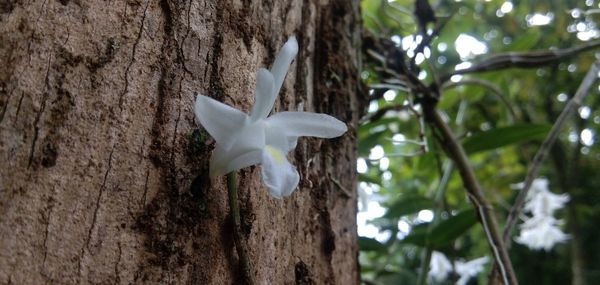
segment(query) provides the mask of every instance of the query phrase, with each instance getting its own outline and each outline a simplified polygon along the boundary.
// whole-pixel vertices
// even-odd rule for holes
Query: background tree
[[[328,113],[348,123],[350,132],[336,140],[301,139],[292,159],[301,173],[301,187],[290,199],[273,200],[261,184],[259,167],[251,167],[238,173],[243,235],[248,242],[258,284],[358,284],[355,179],[356,124],[363,106],[358,88],[360,21],[357,1],[91,1],[3,1],[0,5],[0,190],[0,284],[94,283],[99,284],[161,283],[176,284],[242,284],[234,246],[224,178],[208,179],[208,159],[215,142],[195,123],[192,109],[196,91],[249,112],[257,68],[271,65],[274,55],[289,35],[297,36],[301,49],[288,75],[275,109],[296,110],[302,103],[305,110]]]

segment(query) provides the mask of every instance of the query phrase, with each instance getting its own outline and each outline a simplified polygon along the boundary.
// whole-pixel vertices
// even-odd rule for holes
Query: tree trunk
[[[271,199],[260,180],[260,167],[254,166],[238,172],[243,234],[248,242],[258,284],[359,284],[355,214],[356,210],[356,124],[364,103],[358,93],[360,26],[358,1],[247,1],[97,1],[42,0],[36,1],[0,1],[0,284],[143,284],[242,284],[234,243],[224,177],[209,180],[207,168],[214,141],[196,124],[192,110],[196,91],[248,112],[252,103],[257,68],[269,66],[288,36],[296,35],[301,49],[287,77],[275,110],[296,110],[301,103],[305,110],[328,113],[348,123],[349,132],[337,140],[301,139],[291,159],[301,174],[300,188],[288,199]]]

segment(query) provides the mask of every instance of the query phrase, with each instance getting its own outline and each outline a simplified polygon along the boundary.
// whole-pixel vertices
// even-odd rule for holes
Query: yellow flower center
[[[265,150],[271,155],[276,163],[281,164],[284,162],[284,158],[282,153],[277,149],[271,146],[267,145],[266,147],[265,145]]]

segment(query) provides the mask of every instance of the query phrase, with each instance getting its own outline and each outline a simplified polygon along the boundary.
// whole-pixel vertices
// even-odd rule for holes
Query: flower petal
[[[194,110],[197,119],[213,138],[222,146],[226,149],[230,148],[239,132],[239,129],[243,127],[246,121],[246,114],[238,110],[209,97],[201,95],[198,95],[196,99]]]
[[[210,162],[210,176],[214,177],[226,174],[232,171],[235,171],[252,165],[259,164],[262,159],[262,150],[254,150],[238,155],[234,157],[231,157],[230,153],[222,148],[217,147],[214,152]]]
[[[262,169],[261,169],[263,181],[268,188],[271,195],[276,198],[282,198],[290,195],[296,188],[299,182],[299,175],[294,166],[291,165],[283,152],[274,147],[267,145],[262,153]]]
[[[295,37],[291,36],[281,49],[276,57],[271,70],[274,80],[273,91],[275,98],[279,92],[284,81],[286,75],[291,63],[295,57],[298,52],[298,43]]]
[[[250,117],[252,122],[262,119],[266,118],[270,112],[272,108],[277,95],[277,93],[273,92],[273,84],[274,78],[270,71],[263,68],[258,70],[257,78],[255,100],[251,113]]]
[[[293,137],[308,136],[324,138],[332,138],[340,136],[347,131],[346,125],[341,121],[329,115],[319,113],[301,112],[281,112],[273,115],[266,120],[269,130],[276,130],[284,133],[286,137]]]
[[[217,146],[213,152],[210,164],[210,172],[213,177],[225,174],[231,171],[243,168],[251,165],[260,163],[261,159],[261,153],[265,146],[265,125],[263,121],[245,124],[243,128],[237,130],[237,135],[235,138],[235,142],[227,150],[222,144],[217,144]],[[253,163],[246,165],[243,157],[251,152],[258,152],[258,158],[253,160]],[[241,158],[242,162],[238,162]]]

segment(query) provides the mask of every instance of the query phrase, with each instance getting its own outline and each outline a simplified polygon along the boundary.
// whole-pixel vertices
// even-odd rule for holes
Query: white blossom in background
[[[428,274],[428,278],[435,280],[436,282],[440,282],[446,279],[451,272],[453,271],[453,267],[451,263],[444,254],[436,251],[433,251],[431,256],[430,267]]]
[[[553,216],[555,211],[564,207],[564,206],[569,200],[568,194],[557,195],[549,191],[548,180],[544,178],[535,179],[526,198],[526,203],[524,207],[524,210],[531,213],[535,217],[544,217]]]
[[[529,193],[526,198],[526,203],[524,207],[525,212],[532,214],[526,217],[520,227],[521,231],[519,235],[515,239],[516,242],[524,245],[533,250],[539,250],[543,249],[547,251],[551,250],[557,243],[563,243],[570,237],[559,228],[562,222],[554,217],[554,212],[562,208],[570,200],[567,194],[558,195],[550,192],[548,180],[544,178],[534,179]],[[521,182],[519,188],[523,187]]]
[[[194,111],[197,119],[216,141],[217,145],[212,155],[210,163],[210,173],[212,177],[222,175],[246,167],[257,164],[261,164],[262,179],[273,197],[280,198],[291,195],[299,183],[299,174],[295,168],[287,159],[287,154],[296,147],[298,138],[302,136],[310,136],[324,138],[332,138],[340,136],[348,130],[344,123],[329,115],[306,112],[281,112],[268,116],[272,109],[285,78],[287,71],[298,51],[298,43],[294,37],[290,37],[276,57],[271,70],[267,70],[262,68],[258,70],[256,87],[255,102],[249,115],[204,95],[197,95]]]
[[[479,258],[469,261],[465,262],[461,261],[455,261],[455,269],[456,273],[460,276],[458,282],[457,280],[456,285],[465,285],[471,278],[475,277],[484,270],[484,266],[490,259],[486,256]]]
[[[555,244],[564,242],[570,237],[559,229],[560,222],[552,217],[546,217],[544,218],[532,218],[525,221],[521,226],[521,232],[515,239],[515,241],[528,247],[534,250],[539,250],[543,249],[547,251],[551,250]]]
[[[453,265],[444,254],[436,251],[433,251],[431,256],[430,267],[428,274],[429,279],[439,283],[447,279],[450,273],[454,271],[459,277],[456,283],[458,285],[465,285],[471,278],[475,277],[484,270],[484,266],[490,259],[486,256],[469,261],[466,262],[461,260],[455,261]]]

